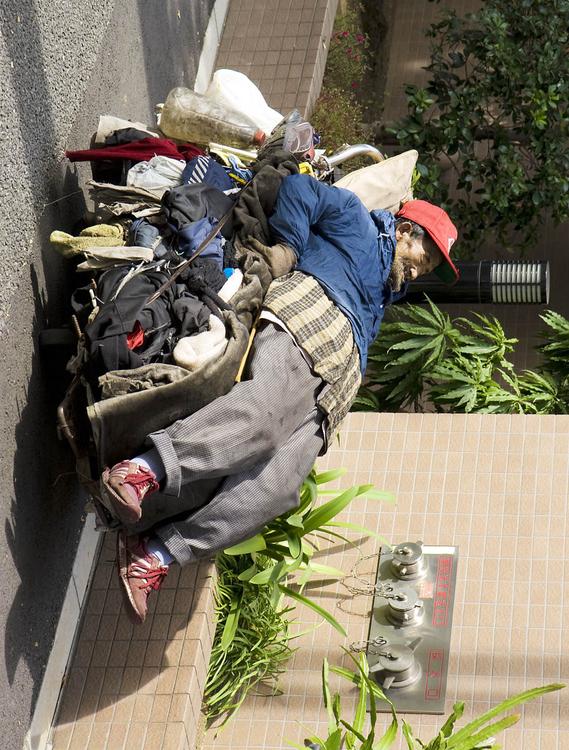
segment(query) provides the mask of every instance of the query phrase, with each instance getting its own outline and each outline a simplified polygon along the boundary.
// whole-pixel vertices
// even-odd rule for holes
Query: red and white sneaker
[[[133,524],[140,520],[142,514],[141,503],[149,495],[159,489],[159,485],[153,472],[133,461],[125,460],[114,465],[111,469],[107,468],[103,471],[100,483],[101,493],[109,508],[123,524]]]
[[[119,531],[117,535],[117,564],[121,590],[127,613],[132,622],[136,624],[141,624],[145,621],[148,609],[147,600],[152,591],[159,589],[168,572],[169,566],[163,565],[157,557],[148,553],[145,546],[145,540],[139,535],[127,536],[125,532]]]

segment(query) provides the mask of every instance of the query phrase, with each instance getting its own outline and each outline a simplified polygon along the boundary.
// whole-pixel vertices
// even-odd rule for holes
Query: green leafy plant
[[[341,477],[346,472],[340,469],[317,473],[313,470],[302,485],[299,506],[268,524],[261,533],[226,550],[215,558],[219,579],[216,588],[216,606],[217,622],[204,697],[204,711],[209,725],[223,717],[225,722],[255,686],[262,683],[272,692],[276,691],[276,680],[293,652],[289,631],[291,607],[282,606],[285,596],[296,604],[308,607],[345,636],[345,630],[333,615],[302,592],[313,574],[320,576],[342,577],[343,571],[316,562],[313,558],[322,540],[351,542],[341,531],[347,530],[375,536],[379,536],[357,524],[335,520],[336,516],[356,498],[393,499],[390,494],[375,491],[371,485],[354,486],[346,490],[325,490],[322,486]]]
[[[553,311],[547,311],[540,316],[549,329],[541,334],[546,341],[539,349],[544,361],[544,368],[565,383],[569,377],[569,321],[561,315]]]
[[[301,593],[313,574],[341,577],[344,572],[318,563],[313,560],[314,553],[319,549],[318,539],[340,540],[349,544],[349,539],[339,533],[336,529],[344,528],[370,535],[371,531],[351,523],[333,520],[356,498],[392,499],[392,494],[375,491],[372,485],[358,485],[345,490],[323,490],[322,485],[338,479],[346,472],[342,469],[317,473],[313,470],[301,488],[299,506],[268,524],[261,533],[225,551],[226,555],[245,556],[248,562],[246,569],[240,574],[239,579],[253,585],[269,585],[273,586],[275,602],[281,592],[316,612],[345,636],[345,631],[335,618]],[[293,574],[297,576],[298,590],[292,589],[283,582]],[[331,494],[329,501],[320,504],[319,498]],[[270,558],[270,564],[266,564],[266,558]]]
[[[361,390],[355,403],[355,409],[397,409],[410,406],[418,409],[423,401],[428,400],[442,410],[446,408],[455,411],[485,411],[501,391],[500,385],[493,379],[494,372],[511,373],[513,368],[506,358],[518,340],[506,337],[501,324],[494,318],[477,314],[475,321],[463,318],[453,319],[428,300],[428,306],[406,305],[395,308],[393,312],[394,321],[383,325],[380,334],[370,348],[366,376],[366,384]]]
[[[262,682],[273,694],[277,694],[276,682],[293,652],[290,644],[289,617],[294,608],[282,606],[282,595],[275,603],[270,585],[258,586],[244,583],[239,577],[247,564],[245,557],[220,554],[216,558],[217,576],[215,595],[218,627],[213,643],[204,695],[203,706],[208,725],[221,718],[227,721],[231,714],[238,709],[248,693]],[[258,564],[261,570],[263,562],[259,559]]]
[[[369,45],[369,41],[366,34],[361,31],[361,25],[358,11],[352,8],[336,19],[334,30],[330,40],[324,80],[324,86],[332,86],[347,90],[358,88],[367,70],[366,51]]]
[[[304,747],[320,748],[320,750],[341,750],[344,746],[351,750],[387,750],[396,740],[398,729],[398,719],[392,703],[374,681],[369,678],[369,669],[365,655],[361,654],[359,660],[355,659],[350,652],[346,651],[357,667],[357,673],[341,667],[329,667],[328,660],[324,659],[322,670],[322,686],[324,702],[328,715],[328,737],[324,739],[313,735],[306,740]],[[359,694],[355,714],[351,724],[342,718],[340,694],[336,693],[332,698],[329,683],[329,675],[330,669],[358,686]],[[376,700],[384,701],[390,705],[392,716],[392,722],[381,738],[376,738]],[[369,704],[370,728],[364,736],[368,704]],[[291,743],[296,748],[303,750],[302,746]]]
[[[455,724],[463,714],[465,705],[462,701],[454,704],[452,712],[440,730],[437,736],[428,743],[424,743],[415,738],[411,727],[407,722],[403,721],[403,733],[409,750],[482,750],[486,748],[500,748],[495,743],[494,736],[517,723],[520,718],[520,714],[511,714],[495,721],[495,718],[525,703],[548,693],[562,689],[566,685],[559,683],[554,683],[544,686],[530,689],[505,700],[461,728],[455,731]]]
[[[378,408],[398,408],[411,405],[418,406],[432,368],[443,360],[449,347],[457,348],[461,334],[452,324],[448,315],[429,302],[430,311],[414,304],[393,308],[394,322],[382,324],[381,333],[369,349],[366,377],[367,385],[362,388],[355,403],[356,408],[366,407],[365,399],[375,400]]]
[[[534,244],[546,210],[558,223],[569,217],[569,3],[558,0],[486,0],[478,12],[461,17],[449,9],[427,32],[433,43],[426,87],[406,86],[408,114],[390,129],[401,147],[418,149],[420,156],[418,167],[421,176],[415,196],[443,204],[461,229],[461,242],[456,251],[464,257],[476,253],[485,240],[496,237],[505,248],[521,250]]]
[[[353,2],[344,14],[337,15],[331,38],[321,93],[315,104],[311,118],[311,122],[322,138],[322,147],[332,152],[347,143],[351,144],[368,141],[369,131],[364,122],[364,108],[359,100],[359,91],[367,70],[367,51],[369,44],[368,36],[362,31],[359,5]],[[366,160],[354,159],[344,164],[345,171],[352,171],[364,165]]]
[[[328,152],[334,152],[346,143],[353,144],[367,141],[367,131],[363,123],[363,109],[349,90],[340,88],[336,86],[328,86],[323,88],[315,106],[310,122],[322,138],[322,147],[326,148]],[[358,160],[351,160],[344,165],[346,170]]]
[[[453,320],[428,299],[428,306],[408,305],[395,308],[392,322],[384,324],[380,334],[370,348],[365,386],[361,388],[354,405],[355,410],[393,410],[409,407],[420,409],[430,404],[438,411],[473,413],[525,413],[536,414],[567,413],[569,409],[569,361],[567,357],[569,342],[569,322],[556,313],[545,313],[542,317],[551,329],[553,338],[539,348],[546,359],[539,371],[525,370],[517,374],[507,357],[514,349],[517,339],[509,338],[496,318],[477,314],[471,319],[461,317]]]
[[[358,662],[347,652],[357,666],[356,672],[340,667],[329,667],[328,662],[324,660],[322,675],[324,704],[328,712],[328,737],[324,739],[314,735],[307,739],[304,746],[319,750],[341,750],[346,747],[350,750],[386,750],[393,745],[398,733],[398,718],[393,705],[376,683],[370,678],[366,657],[362,653]],[[507,699],[459,729],[455,729],[456,722],[463,716],[465,703],[458,702],[434,739],[426,743],[415,737],[411,725],[405,721],[402,722],[402,733],[409,750],[481,750],[492,747],[498,749],[493,736],[519,722],[520,714],[511,714],[493,721],[498,717],[522,704],[554,691],[564,688],[565,684],[555,683],[525,691]],[[330,670],[358,686],[359,693],[355,717],[351,724],[341,717],[340,694],[331,696],[328,679]],[[393,721],[381,738],[376,739],[376,700],[386,701],[390,706]],[[364,730],[368,701],[370,726],[366,736]],[[302,746],[292,745],[300,750]]]

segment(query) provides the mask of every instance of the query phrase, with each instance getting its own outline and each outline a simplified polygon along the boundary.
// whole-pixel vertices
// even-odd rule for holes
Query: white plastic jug
[[[245,74],[229,69],[219,69],[214,74],[211,82],[206,92],[206,96],[211,100],[229,108],[238,111],[254,125],[268,135],[272,130],[283,118],[280,113],[269,107],[260,90]]]

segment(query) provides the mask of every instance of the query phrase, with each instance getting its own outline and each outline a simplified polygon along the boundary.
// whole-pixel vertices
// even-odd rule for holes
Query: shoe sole
[[[109,482],[110,469],[105,469],[101,477],[100,487],[103,500],[106,500],[105,506],[125,525],[131,525],[137,523],[140,519],[142,515],[142,511],[140,507],[136,508],[126,504],[119,494],[113,489]]]
[[[124,535],[118,532],[117,537],[117,553],[116,557],[117,561],[118,574],[127,616],[132,623],[136,625],[144,624],[145,616],[142,616],[137,610],[128,581],[128,550],[124,540]]]

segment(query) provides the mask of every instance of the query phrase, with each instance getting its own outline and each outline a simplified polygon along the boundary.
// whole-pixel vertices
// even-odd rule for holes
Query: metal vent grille
[[[541,262],[516,261],[509,261],[505,262],[492,262],[490,277],[492,296],[492,302],[502,304],[541,304],[546,303],[548,295],[543,276],[546,271]]]

